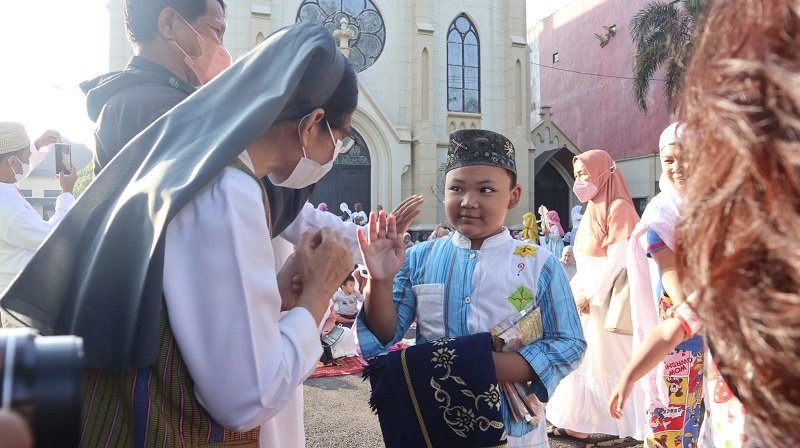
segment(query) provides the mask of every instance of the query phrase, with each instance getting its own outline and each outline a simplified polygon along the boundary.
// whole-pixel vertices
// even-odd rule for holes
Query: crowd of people
[[[678,120],[653,139],[661,162],[660,190],[639,218],[622,172],[608,152],[596,148],[573,158],[577,206],[570,211],[571,230],[566,231],[557,212],[545,208],[525,214],[522,231],[515,235],[503,224],[522,198],[513,142],[492,130],[466,129],[451,132],[443,173],[446,222],[412,240],[409,228],[421,212],[422,195],[410,196],[388,213],[382,207],[368,214],[356,203],[346,220],[308,201],[315,184],[329,171],[338,154],[352,146],[349,123],[358,103],[357,74],[325,28],[304,22],[282,29],[234,64],[224,47],[225,3],[221,0],[125,0],[125,21],[135,53],[125,70],[83,83],[89,114],[97,123],[93,180],[77,202],[72,195],[76,169],[58,176],[62,191],[54,217],[44,222],[15,189],[45,147],[60,137],[51,131],[32,143],[21,123],[0,122],[2,326],[32,326],[47,334],[75,334],[83,338],[86,365],[79,446],[304,446],[302,384],[324,355],[319,336],[338,326],[352,327],[372,390],[369,404],[377,411],[386,447],[463,446],[547,447],[551,437],[583,442],[594,432],[641,440],[647,447],[792,447],[800,445],[800,377],[797,351],[800,329],[800,156],[800,0],[720,0],[712,7],[688,74]],[[25,428],[0,414],[4,440]],[[414,344],[397,347],[413,324],[417,326]]]

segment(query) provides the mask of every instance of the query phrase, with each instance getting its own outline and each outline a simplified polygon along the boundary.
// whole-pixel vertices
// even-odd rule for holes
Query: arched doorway
[[[318,205],[321,201],[327,204],[331,212],[339,214],[339,203],[346,202],[352,211],[355,202],[361,202],[365,211],[369,212],[371,205],[371,161],[368,147],[360,134],[356,130],[351,130],[351,136],[355,141],[355,145],[347,153],[339,155],[335,161],[332,169],[316,186],[310,200],[311,204]]]
[[[570,227],[570,188],[564,179],[562,175],[551,162],[547,162],[535,176],[535,208],[538,220],[538,206],[543,205],[550,210],[556,210],[559,215],[562,227],[567,231]]]

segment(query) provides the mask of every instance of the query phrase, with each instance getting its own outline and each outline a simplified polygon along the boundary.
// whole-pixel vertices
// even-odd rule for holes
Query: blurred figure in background
[[[577,267],[575,261],[572,246],[565,246],[562,251],[562,254],[560,260],[567,274],[569,280],[571,281],[574,276],[575,276]]]
[[[686,133],[678,140],[687,155],[688,179],[678,232],[679,275],[685,291],[698,291],[694,309],[705,326],[705,337],[720,374],[747,410],[737,409],[747,421],[752,419],[764,443],[757,446],[800,447],[800,323],[800,51],[800,0],[718,0],[712,10],[689,71],[681,120],[687,123]],[[742,443],[737,433],[715,434],[714,446],[726,446],[727,440]],[[728,416],[711,409],[713,425],[724,425]]]
[[[558,213],[554,210],[548,210],[542,221],[547,223],[544,227],[544,239],[548,248],[553,255],[558,256],[563,253],[564,244],[563,239],[564,231],[561,225]]]
[[[577,231],[579,227],[583,214],[583,206],[579,205],[575,205],[571,210],[570,214],[570,218],[572,226],[570,233],[570,245],[575,245],[576,243]]]

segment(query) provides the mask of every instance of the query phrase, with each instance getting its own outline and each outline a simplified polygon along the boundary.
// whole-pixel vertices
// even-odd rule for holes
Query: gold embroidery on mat
[[[401,362],[408,390],[418,421],[422,433],[426,443],[426,448],[434,448],[430,440],[422,415],[421,410],[417,401],[407,364],[406,357],[406,349],[401,350]]]
[[[475,431],[475,424],[482,433],[493,429],[503,429],[504,425],[502,422],[491,420],[484,416],[476,416],[481,401],[485,401],[489,408],[500,409],[500,391],[497,384],[493,384],[487,391],[475,396],[473,392],[468,389],[461,389],[461,393],[475,401],[475,406],[471,409],[461,406],[451,406],[451,396],[436,380],[437,378],[431,377],[430,384],[434,391],[434,397],[436,401],[444,404],[438,408],[443,410],[442,417],[454,433],[463,438],[468,438],[467,432]],[[445,369],[445,374],[437,379],[441,381],[451,381],[462,386],[466,386],[465,380],[452,374],[451,369],[454,361],[458,356],[453,349],[446,346],[452,339],[443,341],[434,341],[434,345],[443,346],[432,353],[431,361],[435,367]]]

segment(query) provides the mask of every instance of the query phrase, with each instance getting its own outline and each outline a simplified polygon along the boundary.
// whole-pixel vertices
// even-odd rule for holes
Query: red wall
[[[657,141],[662,130],[671,120],[664,106],[663,82],[651,82],[647,116],[637,108],[633,94],[633,80],[600,77],[566,72],[540,67],[541,83],[541,105],[552,106],[553,120],[583,151],[597,148],[607,150],[615,159],[619,159],[657,153]],[[609,75],[632,77],[634,50],[630,32],[630,20],[649,0],[575,0],[543,21],[539,41],[540,64],[568,70]],[[605,35],[603,25],[607,26],[616,24],[616,34],[605,47],[601,48],[594,33]],[[552,54],[559,52],[559,62],[552,63]]]

